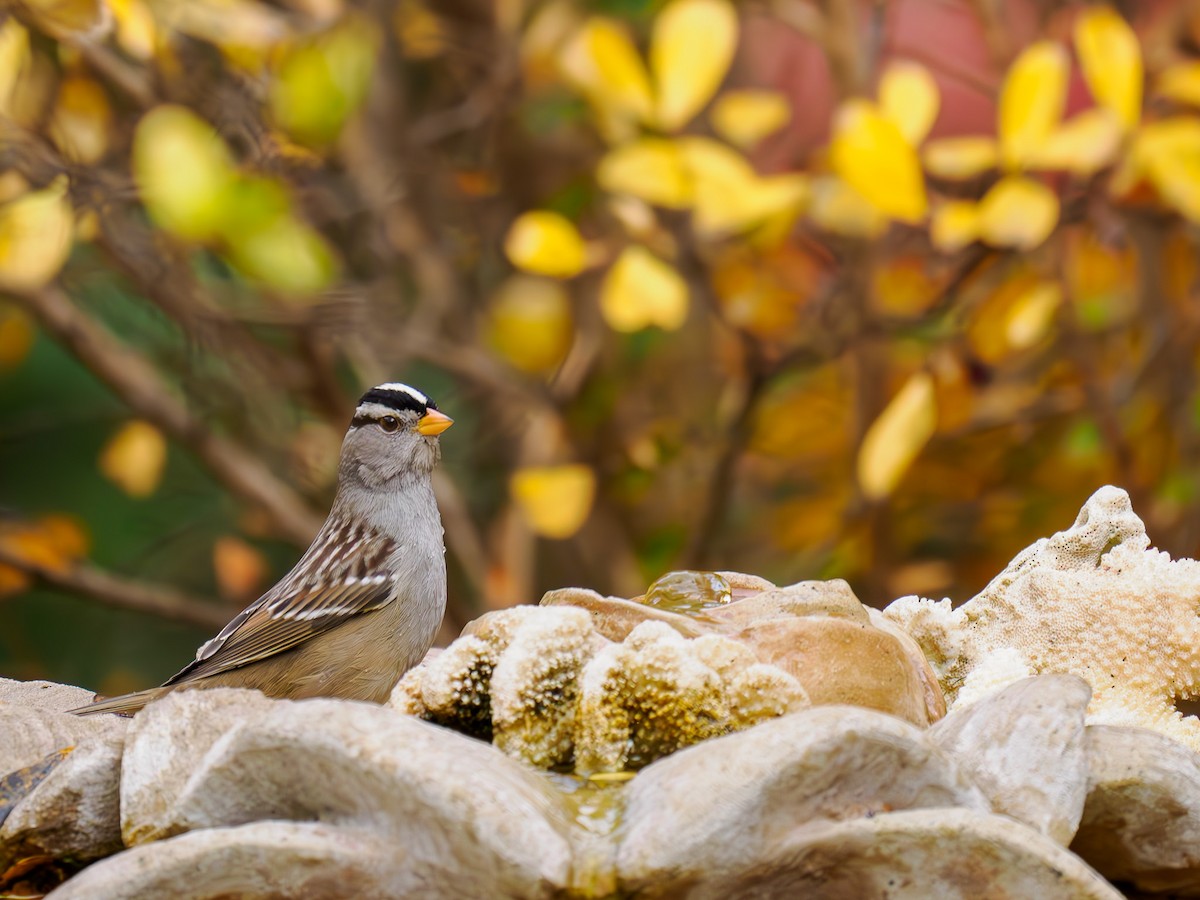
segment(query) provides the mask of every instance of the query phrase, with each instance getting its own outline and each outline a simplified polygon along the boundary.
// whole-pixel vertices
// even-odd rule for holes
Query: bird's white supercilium
[[[430,479],[440,455],[438,435],[453,423],[425,394],[406,385],[390,382],[367,391],[360,400],[342,446],[335,499],[324,525],[294,568],[264,595],[235,616],[219,634],[199,648],[195,659],[160,687],[99,701],[74,711],[84,715],[106,712],[130,713],[171,690],[207,687],[253,687],[271,696],[293,698],[328,696],[383,702],[403,673],[420,661],[431,645],[445,610],[446,588],[443,530]]]

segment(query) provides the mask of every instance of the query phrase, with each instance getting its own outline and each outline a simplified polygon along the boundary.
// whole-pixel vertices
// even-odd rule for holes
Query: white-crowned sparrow
[[[160,687],[108,699],[73,711],[80,714],[134,712],[155,698],[178,688],[219,687],[256,688],[271,696],[292,698],[330,696],[383,702],[401,675],[424,657],[442,620],[446,601],[446,575],[442,526],[430,478],[440,455],[438,435],[453,423],[424,394],[404,384],[388,383],[371,389],[361,398],[342,446],[335,499],[326,522],[294,568],[269,591],[233,618],[217,636],[200,647],[195,660]]]

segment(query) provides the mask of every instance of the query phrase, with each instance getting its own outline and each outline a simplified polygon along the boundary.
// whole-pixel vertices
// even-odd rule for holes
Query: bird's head
[[[438,436],[454,422],[438,410],[435,403],[421,392],[405,384],[387,383],[370,389],[360,399],[343,444],[340,465],[341,478],[356,481],[369,488],[378,489],[393,483],[401,484],[415,477],[427,477],[440,457]]]

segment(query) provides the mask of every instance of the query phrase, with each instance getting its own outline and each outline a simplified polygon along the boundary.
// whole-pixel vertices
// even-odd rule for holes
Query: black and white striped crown
[[[436,404],[421,392],[410,386],[400,383],[386,383],[370,389],[360,399],[352,421],[352,426],[359,426],[391,414],[409,412],[421,417],[431,410],[437,410]]]

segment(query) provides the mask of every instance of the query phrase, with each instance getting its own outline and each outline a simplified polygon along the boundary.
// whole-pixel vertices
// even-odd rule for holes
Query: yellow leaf
[[[656,18],[650,48],[650,64],[657,90],[657,124],[664,129],[672,132],[682,127],[707,103],[727,73],[738,40],[738,24],[736,12],[729,0],[672,0]]]
[[[996,167],[999,161],[999,147],[993,139],[981,136],[967,136],[930,141],[923,148],[924,165],[931,175],[942,178],[957,180],[973,178]]]
[[[99,38],[111,27],[111,15],[105,3],[100,0],[23,0],[22,6],[38,28],[55,38],[74,40],[85,38]]]
[[[674,141],[657,138],[644,138],[620,146],[609,152],[600,162],[597,171],[597,181],[608,192],[627,194],[656,205],[671,208],[685,208],[691,201],[691,183],[677,145]]]
[[[566,291],[560,282],[519,274],[507,278],[493,297],[489,309],[487,334],[490,345],[516,368],[524,372],[537,373],[552,371],[561,363],[570,347],[573,336],[573,324],[570,304]]]
[[[1008,73],[1001,93],[999,107],[999,132],[1001,152],[1005,164],[1012,168],[1023,168],[1060,121],[1064,107],[1069,69],[1069,60],[1063,47],[1054,42],[1042,41],[1027,48],[1013,64]]]
[[[1163,199],[1193,221],[1200,221],[1200,122],[1189,116],[1181,116],[1147,124],[1136,133],[1132,155],[1135,169],[1147,175]]]
[[[147,5],[140,0],[107,0],[107,4],[111,10],[116,21],[117,31],[117,40],[124,51],[134,58],[145,61],[153,58],[157,39],[157,29],[153,15]]]
[[[337,273],[337,264],[332,250],[319,233],[286,211],[250,228],[239,228],[236,239],[231,241],[227,253],[230,261],[245,275],[279,292],[286,299],[310,298],[330,285]]]
[[[13,16],[8,16],[0,27],[0,112],[6,115],[11,115],[13,94],[17,87],[22,73],[29,63],[30,49],[28,33]]]
[[[868,239],[878,237],[886,230],[888,223],[886,216],[841,179],[833,176],[825,176],[815,180],[812,186],[812,201],[809,212],[811,218],[819,226],[829,232],[843,236]]]
[[[510,491],[524,519],[537,534],[551,539],[564,539],[573,535],[582,527],[591,511],[596,489],[595,473],[587,466],[580,463],[549,466],[532,466],[517,470],[510,479]]]
[[[269,88],[270,108],[275,121],[293,138],[301,143],[318,147],[328,145],[338,137],[347,121],[364,102],[376,60],[379,39],[372,21],[356,16],[348,16],[332,29],[289,49],[282,55]]]
[[[1200,62],[1190,61],[1173,65],[1162,73],[1158,81],[1158,93],[1167,98],[1189,105],[1200,106]]]
[[[567,44],[560,58],[560,64],[565,75],[596,105],[616,115],[648,121],[653,117],[654,104],[649,75],[627,31],[613,20],[594,17],[587,21]]]
[[[74,229],[72,206],[67,195],[67,177],[61,174],[46,189],[27,193],[0,207],[0,288],[21,291],[33,290],[42,287],[56,276],[68,257],[72,246]]]
[[[220,595],[227,599],[243,602],[254,598],[258,595],[269,570],[268,562],[260,551],[236,536],[224,535],[215,540],[213,551],[213,569]]]
[[[583,270],[586,260],[586,249],[582,238],[572,223],[560,214],[550,211],[541,210],[524,213],[515,220],[508,232],[505,243],[505,252],[513,265],[528,272],[560,278],[569,278]]]
[[[1081,13],[1075,24],[1075,45],[1085,79],[1096,102],[1114,114],[1120,127],[1127,132],[1133,130],[1139,122],[1142,104],[1143,68],[1140,46],[1136,35],[1122,16],[1109,6],[1095,6]]]
[[[1094,108],[1079,114],[1050,133],[1028,159],[1030,168],[1063,170],[1085,175],[1090,174],[1108,165],[1115,158],[1121,142],[1121,129],[1113,113],[1105,108]]]
[[[831,153],[833,168],[844,181],[881,212],[892,218],[912,224],[919,223],[926,214],[927,205],[924,182],[916,152],[904,137],[897,125],[883,115],[869,101],[849,100],[836,113]]]
[[[1014,349],[1021,350],[1034,346],[1048,334],[1063,296],[1061,285],[1053,281],[1042,281],[1033,286],[1014,301],[1007,312],[1004,332],[1008,345]]]
[[[106,477],[132,497],[146,497],[153,493],[159,484],[167,459],[167,447],[165,439],[157,429],[145,422],[135,420],[124,425],[105,445],[99,459],[99,469]]]
[[[916,146],[925,138],[936,119],[940,104],[940,96],[936,82],[925,67],[915,62],[899,61],[889,65],[882,76],[878,90],[880,107],[883,114],[897,126],[909,144]]]
[[[235,184],[233,165],[226,145],[209,124],[184,107],[165,105],[155,108],[140,121],[134,137],[133,154],[133,172],[149,214],[160,226],[186,239],[202,241],[214,238],[224,224],[229,191]]]
[[[955,252],[979,239],[981,225],[978,205],[970,201],[949,201],[936,208],[931,225],[931,241],[936,248],[944,252]]]
[[[32,321],[22,310],[8,304],[0,304],[0,372],[15,368],[26,358],[34,343],[36,334]]]
[[[532,92],[559,83],[564,73],[564,67],[562,62],[563,48],[578,31],[581,23],[581,15],[572,0],[550,0],[530,12],[520,29],[520,42],[519,51],[525,88]]]
[[[112,116],[107,97],[102,87],[90,78],[72,75],[63,80],[49,127],[50,135],[65,157],[75,162],[96,163],[107,149]]]
[[[1022,250],[1030,250],[1040,245],[1052,232],[1058,220],[1059,204],[1057,196],[1048,188],[1039,182],[1018,176],[1006,176],[992,187],[979,204],[980,237],[988,244]]]
[[[624,250],[608,272],[601,291],[600,303],[602,313],[607,323],[617,331],[632,332],[656,324],[665,330],[675,330],[683,324],[688,312],[689,296],[687,285],[675,269],[639,245],[631,245]]]
[[[889,496],[936,430],[937,412],[933,379],[927,372],[912,375],[866,432],[857,458],[857,477],[864,496],[871,500],[878,500]]]
[[[758,90],[725,91],[715,102],[711,114],[712,124],[717,133],[731,143],[744,149],[752,147],[788,123],[792,114],[791,106],[785,95],[776,91]]]
[[[757,226],[777,215],[798,215],[806,204],[809,196],[808,179],[801,174],[793,173],[762,178],[758,175],[745,157],[731,148],[710,139],[699,137],[685,137],[677,142],[685,168],[692,182],[694,223],[697,232],[710,236],[739,232]]]

